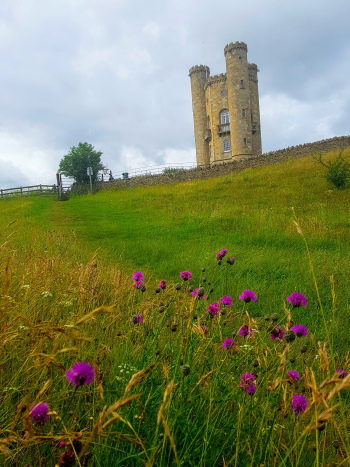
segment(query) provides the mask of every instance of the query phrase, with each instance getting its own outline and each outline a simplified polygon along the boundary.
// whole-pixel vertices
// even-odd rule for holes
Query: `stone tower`
[[[257,65],[248,63],[247,58],[247,45],[242,42],[235,42],[227,45],[224,50],[226,62],[226,73],[210,76],[210,69],[205,65],[193,66],[189,71],[191,82],[193,115],[197,165],[211,165],[233,160],[259,155],[262,151],[260,124],[260,117],[257,74],[258,70]]]

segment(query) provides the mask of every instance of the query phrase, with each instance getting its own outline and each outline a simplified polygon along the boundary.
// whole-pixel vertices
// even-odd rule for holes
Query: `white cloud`
[[[222,0],[220,7],[224,14],[219,22],[213,21],[212,10],[218,6],[214,1],[186,0],[155,0],[151,2],[114,0],[0,0],[0,87],[2,94],[0,113],[0,159],[3,170],[1,177],[10,170],[31,177],[54,176],[60,160],[70,147],[86,141],[103,151],[103,159],[113,171],[158,164],[195,161],[190,83],[187,72],[191,66],[205,62],[214,74],[225,72],[224,46],[231,41],[245,41],[248,45],[250,61],[256,63],[261,71],[259,77],[263,149],[270,150],[349,133],[350,109],[350,42],[348,32],[349,0],[341,0],[331,3],[321,0],[252,1],[250,16],[245,15],[246,6],[227,0]]]
[[[159,25],[153,22],[149,22],[143,27],[142,31],[147,35],[155,39],[156,39],[159,37],[160,33],[160,30]]]

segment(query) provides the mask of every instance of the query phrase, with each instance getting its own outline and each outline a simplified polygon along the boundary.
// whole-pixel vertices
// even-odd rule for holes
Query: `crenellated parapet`
[[[210,74],[210,70],[208,66],[204,65],[196,65],[192,67],[191,67],[189,71],[189,75],[191,78],[191,75],[198,73],[205,73],[208,78]]]
[[[222,74],[212,75],[214,76],[209,76],[206,85],[206,87],[215,84],[220,83],[224,83],[227,81],[227,77],[226,73],[220,73]]]
[[[232,43],[227,44],[224,49],[224,53],[225,55],[228,53],[239,50],[245,51],[247,53],[248,51],[247,44],[243,42],[238,42]]]

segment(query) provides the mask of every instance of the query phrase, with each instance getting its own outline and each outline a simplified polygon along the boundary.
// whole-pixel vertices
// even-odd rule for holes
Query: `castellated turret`
[[[258,69],[256,65],[247,62],[247,45],[242,42],[235,42],[227,45],[224,50],[226,62],[226,73],[210,76],[210,71],[207,66],[201,65],[192,67],[188,73],[191,79],[192,99],[197,165],[211,165],[261,154],[262,150],[261,140],[259,102],[257,73]]]
[[[209,147],[205,139],[205,135],[207,128],[205,85],[210,74],[210,69],[206,66],[201,65],[192,67],[189,71],[189,75],[191,79],[192,101],[196,151],[197,165],[209,165],[210,162],[209,157]]]

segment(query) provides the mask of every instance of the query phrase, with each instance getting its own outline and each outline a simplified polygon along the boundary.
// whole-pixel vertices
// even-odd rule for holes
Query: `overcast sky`
[[[213,74],[225,72],[224,46],[230,42],[242,41],[248,44],[248,61],[258,64],[263,152],[331,137],[350,134],[350,0],[253,0],[247,1],[226,0],[0,0],[0,188],[34,182],[48,183],[53,181],[61,158],[80,142],[89,142],[103,153],[102,161],[114,172],[156,164],[195,161],[190,80],[187,72],[192,65],[207,64]]]

